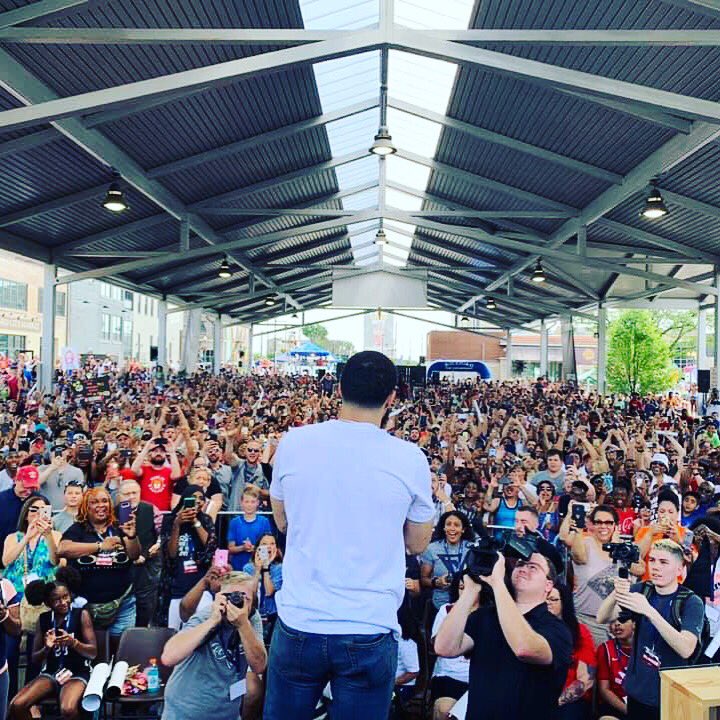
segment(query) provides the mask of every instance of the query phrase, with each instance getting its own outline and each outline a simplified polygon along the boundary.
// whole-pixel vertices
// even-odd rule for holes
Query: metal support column
[[[512,340],[511,329],[507,327],[506,334],[506,357],[507,375],[507,379],[511,379],[513,374],[512,371]]]
[[[714,387],[718,387],[718,372],[720,368],[720,294],[715,296],[714,340],[714,379],[715,377]],[[715,287],[720,289],[720,267],[715,266]]]
[[[606,344],[607,318],[607,309],[601,302],[598,307],[598,333],[597,356],[597,386],[598,394],[604,395],[606,391],[607,342]]]
[[[697,336],[697,361],[696,365],[698,369],[707,369],[708,364],[707,359],[707,309],[698,309]]]
[[[157,366],[162,367],[165,371],[167,368],[167,301],[164,299],[158,302],[158,345]]]
[[[548,372],[548,328],[546,320],[544,318],[541,322],[540,337],[540,376],[547,376]]]
[[[52,264],[44,264],[44,278],[42,306],[42,329],[40,355],[40,386],[44,392],[51,392],[54,372],[55,358],[55,349],[54,345],[55,327],[56,287],[55,283],[56,275],[56,266]]]
[[[218,314],[214,321],[213,334],[213,374],[219,375],[223,359],[223,328],[220,314]]]
[[[247,356],[245,366],[246,370],[248,373],[252,372],[253,357],[254,349],[253,351],[254,339],[253,326],[252,322],[249,326],[248,339],[248,343]]]

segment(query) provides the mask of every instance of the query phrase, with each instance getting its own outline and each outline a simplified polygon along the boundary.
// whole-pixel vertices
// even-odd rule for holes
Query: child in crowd
[[[242,571],[247,563],[252,562],[255,549],[259,540],[263,535],[271,534],[271,528],[268,519],[264,516],[257,516],[259,501],[259,490],[253,486],[247,486],[243,492],[241,502],[242,514],[234,518],[230,524],[227,537],[231,564],[234,570]]]

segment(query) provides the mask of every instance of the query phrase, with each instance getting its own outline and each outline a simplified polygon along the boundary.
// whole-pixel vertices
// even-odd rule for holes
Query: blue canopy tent
[[[306,341],[300,345],[288,351],[287,355],[297,358],[313,356],[325,358],[330,361],[335,360],[331,353],[318,345],[310,341]]]

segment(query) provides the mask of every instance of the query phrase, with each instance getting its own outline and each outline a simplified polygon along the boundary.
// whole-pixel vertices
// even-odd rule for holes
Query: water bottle
[[[160,689],[160,674],[156,658],[150,658],[149,663],[149,668],[148,666],[145,671],[147,678],[148,688],[148,693],[157,693]]]

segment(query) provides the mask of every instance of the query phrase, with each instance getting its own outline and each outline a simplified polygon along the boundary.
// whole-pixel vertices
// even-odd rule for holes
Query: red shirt
[[[626,535],[633,536],[634,532],[634,528],[633,523],[637,516],[636,511],[632,508],[615,508],[619,518],[619,530],[621,534]]]
[[[142,475],[140,479],[141,493],[141,500],[151,503],[160,511],[169,511],[171,508],[172,490],[173,483],[171,479],[171,468],[167,466],[156,468],[149,464],[142,467]]]
[[[563,691],[577,680],[577,670],[579,662],[583,662],[589,667],[595,667],[595,649],[592,636],[588,628],[583,624],[579,622],[579,640],[577,645],[573,650],[571,667],[569,667]]]
[[[597,677],[598,681],[603,680],[609,681],[609,690],[621,700],[624,702],[627,694],[622,684],[625,676],[629,661],[630,647],[627,652],[623,650],[615,640],[608,640],[597,648]]]

